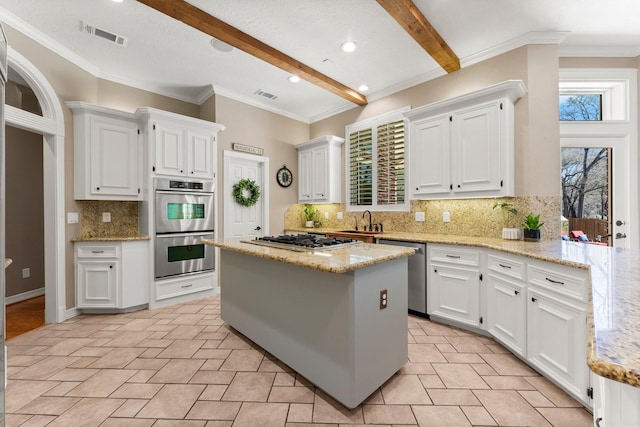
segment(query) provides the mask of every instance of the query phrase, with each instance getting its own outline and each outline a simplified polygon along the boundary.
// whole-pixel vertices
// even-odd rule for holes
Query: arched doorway
[[[57,323],[65,320],[66,305],[65,300],[65,248],[64,239],[65,235],[64,210],[64,117],[60,102],[53,88],[42,74],[31,62],[9,47],[8,52],[8,64],[10,69],[21,77],[33,91],[40,105],[42,112],[41,116],[10,106],[5,106],[5,121],[6,125],[43,135],[44,214],[45,292],[45,323]]]

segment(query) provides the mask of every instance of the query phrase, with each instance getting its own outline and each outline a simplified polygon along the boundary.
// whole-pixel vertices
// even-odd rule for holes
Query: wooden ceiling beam
[[[137,0],[154,9],[247,53],[283,70],[295,75],[328,91],[358,105],[367,105],[367,100],[365,96],[285,54],[230,25],[212,16],[200,9],[182,0]]]
[[[416,40],[443,69],[449,73],[460,69],[460,62],[458,57],[415,5],[411,0],[377,0],[378,3]]]

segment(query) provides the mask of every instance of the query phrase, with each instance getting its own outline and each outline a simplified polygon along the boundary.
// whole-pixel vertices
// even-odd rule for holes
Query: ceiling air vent
[[[94,26],[83,22],[82,25],[82,31],[103,39],[123,47],[127,46],[128,38],[115,34],[103,29]]]
[[[271,100],[275,100],[277,97],[277,96],[267,92],[261,90],[257,90],[254,94],[265,97]]]

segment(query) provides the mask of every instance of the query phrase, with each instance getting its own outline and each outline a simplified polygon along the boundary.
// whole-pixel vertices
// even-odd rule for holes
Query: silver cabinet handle
[[[455,259],[459,259],[461,258],[460,256],[452,255],[447,254],[446,257]]]
[[[181,288],[188,288],[194,286],[191,284],[187,284],[189,285],[182,285]]]
[[[95,254],[99,254],[104,253],[104,250],[92,250],[91,252]]]
[[[507,265],[499,264],[500,267],[508,269],[511,269],[512,267]]]

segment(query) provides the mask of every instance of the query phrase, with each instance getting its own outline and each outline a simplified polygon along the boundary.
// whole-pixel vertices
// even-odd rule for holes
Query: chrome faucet
[[[365,214],[369,213],[369,226],[368,231],[373,231],[372,226],[372,218],[371,213],[369,210],[365,210],[363,213],[362,217],[363,219],[365,218]],[[365,232],[366,230],[366,224],[365,226]]]

